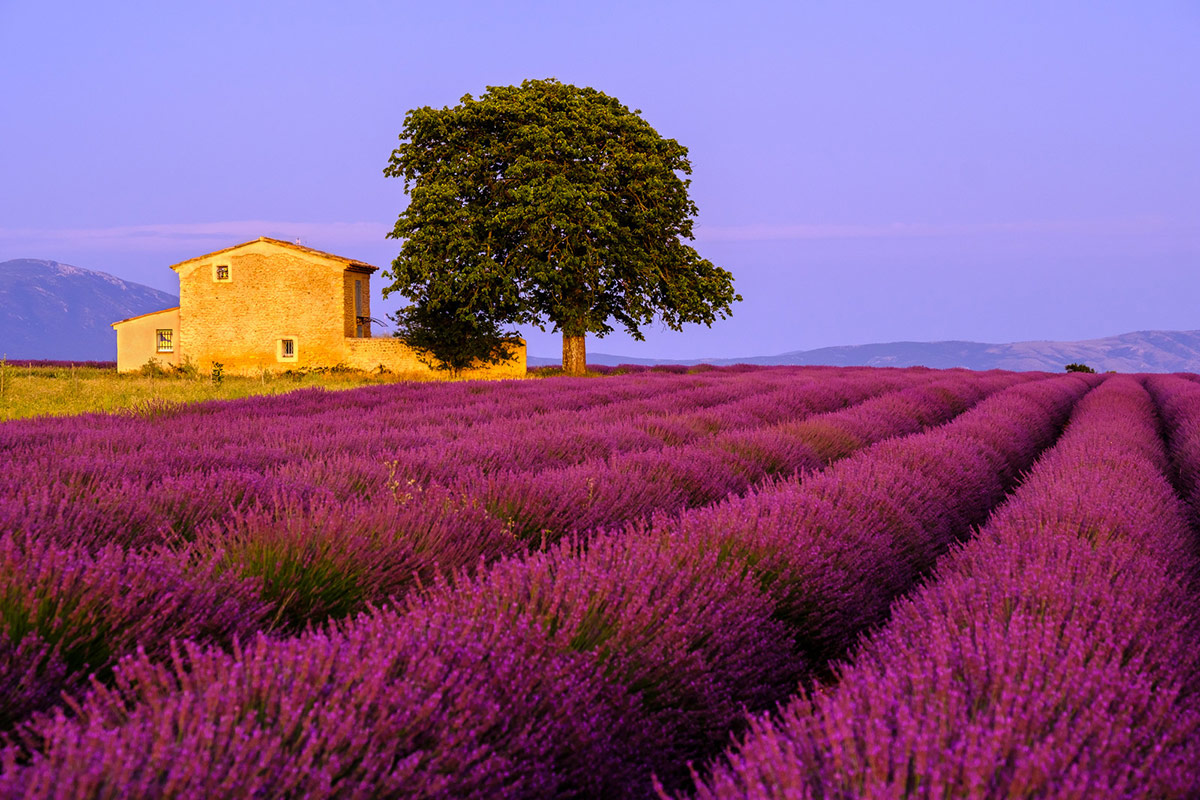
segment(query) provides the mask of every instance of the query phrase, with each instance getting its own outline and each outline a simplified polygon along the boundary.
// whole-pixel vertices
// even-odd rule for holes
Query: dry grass
[[[266,373],[256,377],[226,376],[218,383],[205,376],[119,374],[113,369],[90,367],[22,367],[0,360],[0,421],[47,415],[69,415],[92,412],[145,414],[179,404],[218,399],[234,399],[255,395],[284,393],[304,388],[319,387],[330,390],[350,389],[368,385],[416,380],[436,380],[428,375],[383,374],[354,371],[313,372],[289,375]]]

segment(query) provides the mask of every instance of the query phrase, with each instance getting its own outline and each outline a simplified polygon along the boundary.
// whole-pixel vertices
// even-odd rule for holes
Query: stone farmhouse
[[[379,267],[288,242],[264,237],[171,265],[179,277],[180,306],[115,322],[118,372],[137,371],[152,358],[165,365],[181,365],[188,361],[207,373],[216,362],[232,375],[341,365],[362,370],[384,369],[399,373],[429,373],[433,370],[418,360],[414,352],[395,337],[373,337],[370,307],[370,277]],[[469,371],[467,377],[524,377],[527,358],[523,342],[511,362]]]

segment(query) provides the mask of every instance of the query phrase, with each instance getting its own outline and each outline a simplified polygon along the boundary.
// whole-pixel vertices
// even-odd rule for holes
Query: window
[[[297,351],[295,338],[280,338],[278,345],[278,353],[277,351],[278,360],[295,360]]]
[[[156,349],[158,353],[169,353],[173,352],[173,329],[156,329],[156,340],[157,344]]]
[[[230,265],[215,265],[214,279],[219,282],[227,282],[231,280]]]

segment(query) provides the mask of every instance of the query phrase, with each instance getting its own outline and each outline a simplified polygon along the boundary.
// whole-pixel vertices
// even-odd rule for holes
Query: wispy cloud
[[[1159,218],[1136,218],[1111,220],[1036,220],[1000,222],[945,224],[913,222],[897,222],[881,224],[814,224],[796,223],[774,224],[750,224],[734,226],[697,225],[695,231],[696,239],[711,241],[771,241],[794,240],[965,237],[996,235],[1153,235],[1200,231],[1200,225],[1183,223]]]
[[[94,250],[100,252],[133,252],[206,251],[264,236],[301,242],[317,248],[350,250],[389,246],[385,237],[391,229],[390,223],[370,221],[342,222],[317,222],[246,220],[214,222],[80,228],[0,228],[0,249],[7,252],[43,253],[62,248]],[[1038,220],[950,224],[899,222],[880,224],[817,224],[807,223],[724,225],[696,225],[697,240],[733,242],[839,239],[847,240],[993,236],[998,235],[1047,236],[1157,236],[1171,234],[1200,234],[1200,223],[1152,218],[1106,220]]]
[[[25,249],[40,251],[53,246],[94,249],[100,251],[136,251],[149,252],[185,249],[213,249],[264,236],[288,240],[300,239],[304,244],[319,248],[373,245],[377,246],[383,243],[392,225],[380,222],[299,222],[252,220],[237,220],[220,222],[140,225],[84,228],[0,228],[0,243],[6,250]]]

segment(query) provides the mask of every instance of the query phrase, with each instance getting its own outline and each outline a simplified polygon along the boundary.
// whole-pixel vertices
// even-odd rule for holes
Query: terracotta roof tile
[[[123,323],[128,322],[145,317],[172,311],[177,311],[181,308],[178,306],[150,312],[117,321],[111,324],[112,327]]]
[[[348,258],[290,242],[266,237],[260,237],[257,239],[205,254],[173,264],[170,268],[174,269],[196,261],[236,250],[243,247],[259,242],[266,242],[300,252],[315,255],[343,263],[349,268],[364,269],[373,272],[380,268],[358,260]]]

